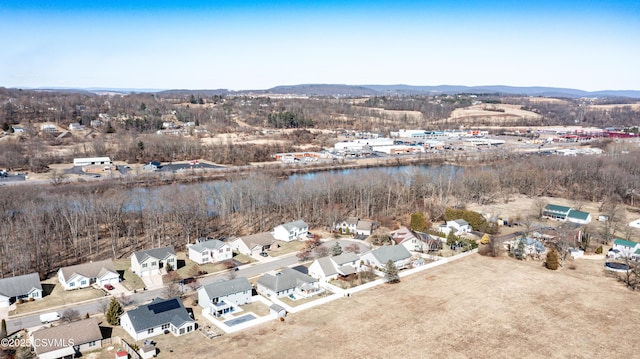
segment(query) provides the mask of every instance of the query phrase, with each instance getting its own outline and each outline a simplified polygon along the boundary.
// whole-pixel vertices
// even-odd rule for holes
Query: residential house
[[[618,238],[613,241],[612,248],[609,250],[608,257],[616,259],[619,258],[627,258],[635,260],[640,260],[640,243],[635,242],[621,239]]]
[[[314,261],[309,267],[308,271],[309,275],[320,280],[325,282],[336,279],[341,278],[345,279],[358,272],[360,259],[355,253],[349,252],[345,252],[337,256],[329,256],[320,258]]]
[[[52,327],[45,327],[30,333],[29,338],[35,353],[39,359],[69,358],[79,357],[86,352],[96,350],[102,348],[102,334],[97,321],[93,318],[67,323]]]
[[[362,220],[357,217],[348,217],[340,222],[334,224],[334,229],[344,234],[361,235],[368,236],[372,233],[374,225],[374,221]]]
[[[168,246],[164,247],[134,252],[131,257],[131,268],[133,273],[139,276],[143,276],[155,274],[161,274],[161,270],[169,267],[175,269],[177,266],[177,257],[173,246]]]
[[[251,303],[252,293],[253,288],[246,277],[241,277],[229,280],[213,283],[202,287],[198,289],[198,303],[203,309],[203,311],[215,316],[219,316],[231,312],[236,307]]]
[[[640,228],[640,219],[638,219],[629,223],[629,226],[635,228]]]
[[[411,253],[403,246],[394,245],[390,246],[383,246],[374,250],[364,253],[360,257],[364,264],[375,267],[383,268],[389,260],[392,260],[398,269],[402,269],[408,266],[411,258]]]
[[[88,287],[95,283],[97,286],[102,287],[107,284],[117,284],[120,280],[120,276],[115,267],[111,259],[100,261],[92,262],[60,268],[57,273],[60,284],[61,283],[65,290],[70,290]]]
[[[69,126],[69,130],[73,131],[84,130],[85,128],[85,126],[80,124],[81,123],[71,123]]]
[[[400,229],[390,232],[390,235],[396,245],[403,245],[407,250],[417,252],[423,252],[436,251],[441,249],[441,239],[432,237],[432,236],[426,233],[414,232],[406,227],[401,227]]]
[[[257,282],[257,292],[267,297],[274,297],[278,298],[286,296],[290,296],[294,297],[299,296],[306,297],[314,295],[321,291],[317,279],[291,268],[285,267],[279,272],[273,274],[269,273],[264,274]]]
[[[273,244],[277,241],[272,234],[267,232],[260,233],[236,238],[229,242],[230,247],[235,251],[239,253],[251,256],[251,255],[263,252],[270,249]]]
[[[155,298],[149,304],[140,306],[123,314],[120,320],[122,328],[136,341],[141,340],[165,333],[171,333],[175,336],[180,336],[195,331],[195,322],[185,308],[182,302],[179,298],[173,298],[167,299]]]
[[[305,222],[301,220],[286,223],[278,226],[274,228],[273,233],[273,237],[277,240],[288,242],[294,240],[307,238],[309,227]]]
[[[544,217],[561,221],[567,221],[580,224],[586,224],[590,223],[592,219],[590,214],[586,212],[575,210],[570,207],[555,205],[551,204],[547,204],[543,210],[543,217]]]
[[[514,254],[516,257],[537,256],[543,255],[546,251],[546,248],[543,243],[533,238],[527,237],[522,237],[506,243],[508,245],[510,253]]]
[[[42,287],[40,281],[39,273],[32,273],[26,275],[4,278],[0,279],[0,307],[6,307],[18,300],[28,300],[32,298],[35,300],[41,299],[43,295]]]
[[[456,220],[447,221],[446,224],[439,227],[439,231],[443,233],[447,234],[452,231],[456,236],[462,235],[466,233],[471,233],[472,229],[468,222],[463,219],[458,219]]]
[[[143,170],[150,171],[155,171],[159,170],[162,166],[160,162],[156,161],[151,161],[143,166]]]
[[[203,238],[204,239],[198,239],[195,244],[188,245],[187,257],[196,263],[201,264],[219,262],[231,259],[233,255],[231,248],[228,244],[216,239],[212,239],[208,240]]]
[[[25,129],[23,127],[19,126],[12,126],[13,132],[16,134],[21,133],[25,133]]]

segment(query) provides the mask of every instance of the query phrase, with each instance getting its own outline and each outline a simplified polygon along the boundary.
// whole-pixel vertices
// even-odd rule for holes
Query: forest
[[[541,196],[556,196],[581,201],[602,201],[604,212],[622,204],[634,205],[640,189],[640,168],[635,163],[640,151],[625,153],[609,150],[607,157],[511,156],[480,165],[468,162],[463,166],[408,166],[399,174],[373,168],[358,175],[346,175],[328,172],[305,177],[276,178],[257,170],[248,177],[231,177],[226,180],[207,183],[141,188],[123,188],[98,184],[88,185],[3,187],[0,201],[0,262],[2,275],[16,275],[37,271],[43,276],[50,275],[61,266],[74,264],[92,259],[120,258],[142,248],[173,245],[180,249],[202,235],[217,238],[269,231],[276,225],[298,219],[306,220],[311,226],[324,228],[347,216],[370,218],[391,229],[406,222],[408,213],[421,212],[431,221],[441,221],[447,208],[464,208],[466,204],[511,201],[516,193],[534,198]]]

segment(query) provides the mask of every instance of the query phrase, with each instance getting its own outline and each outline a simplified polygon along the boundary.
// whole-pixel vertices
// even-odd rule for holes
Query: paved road
[[[238,277],[252,277],[257,276],[269,271],[293,265],[299,263],[297,258],[294,253],[280,258],[276,258],[272,261],[264,263],[252,263],[239,268],[239,270],[235,272]],[[15,319],[7,320],[7,331],[10,333],[25,328],[30,328],[42,325],[39,319],[39,314],[35,314]],[[111,296],[107,296],[103,299],[75,305],[72,308],[78,311],[82,317],[87,313],[92,314],[103,313],[103,303],[107,303],[111,300]],[[158,289],[138,292],[128,297],[131,306],[136,306],[147,302],[156,297],[162,297],[163,288]],[[200,285],[205,285],[229,278],[226,272],[216,274],[199,279]],[[51,311],[57,311],[60,313],[65,309],[59,308]],[[332,244],[331,241],[326,244]]]

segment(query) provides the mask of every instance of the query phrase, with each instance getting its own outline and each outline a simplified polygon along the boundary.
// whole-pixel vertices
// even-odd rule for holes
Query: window
[[[154,332],[154,328],[149,328],[147,332],[148,334],[152,334]]]
[[[74,287],[75,285],[74,281],[73,283],[72,281],[70,284],[69,282],[69,287]]]
[[[181,328],[179,331],[179,333],[180,335],[185,334],[185,328]]]
[[[83,286],[87,284],[86,280],[83,280],[80,282],[81,283],[79,284]]]
[[[162,330],[166,330],[170,328],[170,324],[166,323],[168,324],[163,324],[161,327]]]
[[[157,262],[153,261],[152,263],[151,261],[151,266],[153,267],[157,266]]]
[[[171,257],[167,259],[168,264],[169,263],[173,263],[174,262],[174,258]]]
[[[96,346],[96,341],[91,341],[93,342],[89,342],[88,345],[89,347],[93,347]]]
[[[142,266],[142,268],[147,268],[148,267],[147,263],[143,263]]]
[[[192,326],[188,326],[187,328],[187,332],[191,332],[192,330]]]

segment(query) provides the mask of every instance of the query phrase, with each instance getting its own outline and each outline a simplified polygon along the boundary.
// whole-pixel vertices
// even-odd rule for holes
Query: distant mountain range
[[[308,96],[331,96],[348,97],[394,95],[423,95],[456,94],[460,93],[516,95],[569,98],[592,97],[617,97],[640,98],[640,91],[634,90],[621,90],[585,91],[577,89],[548,87],[521,87],[494,85],[480,86],[464,86],[448,85],[430,86],[394,85],[353,85],[331,84],[301,84],[288,86],[279,86],[264,90],[244,90],[236,91],[224,89],[205,89],[199,90],[177,89],[168,90],[148,89],[126,89],[104,88],[69,89],[59,88],[33,89],[43,91],[66,91],[89,92],[100,94],[111,93],[125,93],[140,92],[177,95],[188,95],[192,94],[202,96],[225,95],[247,95],[270,94]]]

